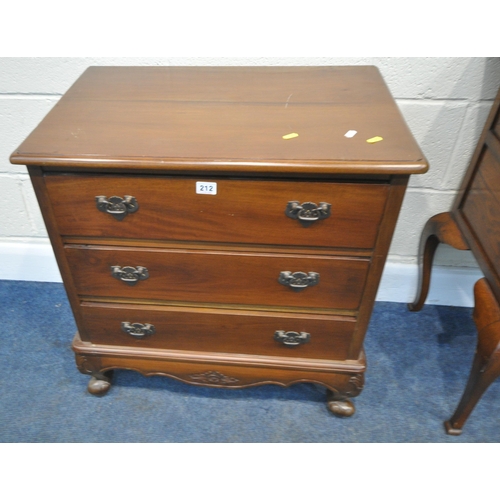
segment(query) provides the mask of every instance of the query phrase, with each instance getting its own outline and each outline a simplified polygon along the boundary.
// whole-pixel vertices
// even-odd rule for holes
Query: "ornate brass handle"
[[[320,202],[319,206],[311,202],[306,202],[301,205],[298,201],[289,201],[285,211],[286,216],[299,221],[303,227],[307,227],[319,220],[328,218],[330,215],[331,204],[324,202]]]
[[[136,338],[143,338],[150,335],[154,334],[156,330],[155,329],[154,325],[146,323],[147,324],[125,322],[121,322],[121,327],[122,331]]]
[[[280,330],[275,332],[274,337],[275,340],[283,344],[288,347],[294,347],[306,343],[310,342],[310,334],[306,332],[297,332],[291,331],[285,332],[284,330]]]
[[[139,280],[144,280],[148,278],[149,274],[147,268],[139,266],[136,268],[130,266],[126,266],[122,268],[119,266],[111,266],[111,273],[113,277],[122,281],[131,286],[135,285]]]
[[[305,272],[298,272],[282,271],[278,279],[279,283],[285,286],[289,286],[291,288],[295,291],[300,291],[310,286],[313,286],[319,283],[319,273],[313,272],[303,273]]]
[[[117,196],[113,196],[108,199],[104,196],[96,196],[95,200],[97,208],[100,212],[105,212],[113,216],[117,220],[121,221],[126,215],[137,211],[139,207],[137,200],[133,196],[125,195],[123,199]]]

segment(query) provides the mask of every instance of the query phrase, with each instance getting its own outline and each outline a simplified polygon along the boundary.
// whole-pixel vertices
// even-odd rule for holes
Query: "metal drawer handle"
[[[274,333],[274,339],[288,347],[294,347],[303,344],[310,342],[310,334],[306,332],[298,332],[290,331],[286,332],[283,330],[279,330]]]
[[[111,215],[117,220],[121,221],[126,215],[137,211],[139,207],[137,200],[133,196],[125,195],[123,199],[117,196],[113,196],[108,199],[104,196],[96,196],[95,199],[97,208],[99,211],[107,213]]]
[[[155,333],[155,329],[154,325],[146,323],[147,324],[125,322],[121,322],[121,327],[122,331],[136,338],[143,338],[151,335]]]
[[[305,272],[299,272],[281,271],[278,279],[279,283],[285,286],[289,286],[291,288],[295,291],[299,291],[303,290],[308,287],[313,286],[319,283],[319,273],[313,272],[303,273]]]
[[[320,202],[319,206],[311,202],[306,202],[301,205],[298,201],[289,201],[285,211],[286,216],[299,221],[304,228],[309,226],[318,220],[326,219],[330,216],[331,204],[324,202]]]
[[[135,285],[139,280],[144,280],[150,277],[147,268],[139,266],[135,268],[130,266],[126,266],[122,268],[119,266],[111,266],[111,272],[112,276],[118,279],[131,286]]]

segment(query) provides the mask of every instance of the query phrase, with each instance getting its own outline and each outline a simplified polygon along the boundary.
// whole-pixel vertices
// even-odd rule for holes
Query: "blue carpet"
[[[325,403],[325,388],[311,384],[298,384],[286,389],[274,385],[236,390],[212,389],[192,386],[164,377],[144,377],[132,371],[116,371],[111,391],[100,399],[86,392],[88,377],[77,372],[70,345],[76,329],[62,284],[49,283],[0,281],[0,311],[2,322],[0,341],[0,443],[125,443],[321,443],[500,442],[500,384],[494,383],[483,397],[468,421],[461,436],[453,437],[445,434],[442,422],[451,416],[464,388],[474,352],[476,335],[470,309],[427,305],[419,314],[407,311],[405,304],[377,302],[365,343],[368,364],[365,389],[355,400],[357,413],[349,419],[339,419],[328,412]]]

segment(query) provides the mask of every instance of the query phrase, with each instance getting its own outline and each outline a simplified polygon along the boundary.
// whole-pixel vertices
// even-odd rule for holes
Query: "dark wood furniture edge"
[[[407,307],[412,311],[419,311],[423,307],[429,290],[432,264],[435,252],[439,243],[444,243],[460,250],[471,250],[475,256],[479,256],[478,264],[494,289],[496,296],[500,298],[500,280],[494,271],[494,267],[477,241],[473,228],[469,223],[461,208],[466,195],[474,178],[476,169],[472,167],[477,164],[487,144],[498,158],[500,147],[500,141],[492,133],[490,129],[500,108],[500,91],[493,104],[488,116],[465,175],[462,181],[451,210],[435,215],[428,220],[421,234],[418,256],[419,273],[416,299]]]
[[[490,129],[492,125],[497,113],[500,108],[500,93],[499,91],[493,103],[479,139],[468,167],[455,198],[451,211],[455,213],[459,210],[464,199],[466,191],[468,190],[475,174],[475,168],[471,168],[471,166],[475,166],[479,160],[480,156],[481,155],[487,138],[490,133]]]
[[[15,152],[10,155],[10,163],[28,166],[53,167],[80,167],[100,169],[104,168],[129,170],[127,169],[148,168],[154,170],[160,170],[164,173],[173,172],[200,172],[205,173],[211,169],[215,172],[229,173],[227,172],[244,173],[251,167],[252,172],[269,173],[282,173],[286,169],[292,169],[295,173],[317,174],[378,174],[405,175],[426,173],[428,169],[428,164],[426,160],[412,162],[376,163],[351,161],[339,162],[331,162],[316,160],[306,161],[302,160],[292,161],[234,161],[216,160],[210,161],[197,158],[174,158],[170,159],[160,158],[119,158],[91,157],[87,159],[51,156],[29,155]]]
[[[451,435],[459,435],[467,419],[482,395],[493,381],[500,375],[500,276],[481,245],[474,230],[462,208],[468,192],[474,180],[481,157],[487,147],[498,162],[500,158],[500,141],[491,129],[500,112],[500,89],[495,99],[456,197],[451,211],[438,214],[427,221],[421,236],[419,252],[419,281],[416,299],[408,306],[411,311],[419,311],[423,306],[428,293],[433,256],[439,243],[445,243],[461,250],[471,250],[485,276],[477,282],[474,288],[474,297],[475,303],[473,316],[478,332],[477,348],[467,384],[459,404],[453,416],[444,423],[446,432]]]
[[[63,279],[63,283],[77,325],[81,324],[80,304],[70,269],[65,254],[63,241],[58,232],[55,218],[44,181],[42,168],[35,166],[28,166],[28,171],[39,205],[40,205],[43,218],[59,269]],[[84,335],[84,340],[87,340]]]
[[[387,199],[383,217],[380,222],[380,226],[372,256],[372,260],[368,277],[363,294],[358,315],[358,320],[349,353],[351,357],[361,349],[374,305],[376,296],[392,239],[396,223],[404,197],[407,185],[409,180],[409,176],[394,176],[391,181],[391,189]]]
[[[98,345],[82,342],[77,332],[72,345],[77,365],[80,372],[91,376],[87,389],[92,395],[103,396],[111,387],[113,369],[126,369],[136,371],[146,376],[161,375],[194,385],[240,389],[247,387],[271,384],[287,387],[296,383],[310,383],[319,384],[327,388],[327,408],[337,416],[350,417],[356,410],[349,398],[357,396],[363,388],[366,364],[363,350],[359,360],[347,362],[335,362],[311,360],[285,360],[278,358],[260,356],[228,355],[213,353],[182,352],[148,349],[140,349]]]
[[[451,212],[459,228],[473,253],[476,257],[479,266],[492,287],[497,300],[500,300],[500,277],[496,271],[494,264],[489,259],[483,249],[479,244],[473,227],[469,222],[462,209],[463,203],[469,189],[470,189],[477,169],[469,167],[477,164],[485,149],[488,148],[500,163],[500,138],[494,135],[491,129],[494,121],[500,114],[500,89],[490,111],[482,133],[476,147],[468,169],[457,195]]]
[[[473,228],[465,216],[462,211],[457,211],[454,215],[455,220],[459,229],[473,254],[482,272],[487,279],[496,297],[500,297],[500,278],[494,269],[495,269],[494,263],[490,261],[484,250],[480,244],[478,244]]]
[[[452,417],[444,424],[447,433],[453,435],[461,434],[463,426],[483,394],[491,384],[500,374],[500,306],[495,297],[487,280],[483,277],[475,284],[474,291],[475,304],[473,316],[478,331],[477,344],[473,362],[468,381],[460,401]]]
[[[462,233],[452,212],[445,212],[436,215],[430,218],[425,225],[420,238],[418,257],[418,281],[416,297],[413,302],[407,305],[410,311],[416,312],[421,310],[427,297],[430,286],[432,266],[436,249],[441,242],[460,250],[468,250],[469,246],[464,238]]]
[[[285,358],[281,357],[222,353],[207,353],[195,351],[178,351],[163,349],[130,347],[95,344],[81,340],[78,331],[72,343],[72,348],[75,353],[94,356],[139,357],[146,359],[162,359],[183,362],[198,362],[261,367],[269,367],[292,370],[299,368],[310,371],[324,371],[354,373],[363,372],[366,368],[364,351],[358,360],[337,361],[297,358]]]

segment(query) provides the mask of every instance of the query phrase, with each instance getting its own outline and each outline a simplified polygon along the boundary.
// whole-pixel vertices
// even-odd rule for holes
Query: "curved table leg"
[[[475,303],[474,318],[478,331],[478,338],[476,352],[468,381],[462,397],[454,414],[445,424],[446,433],[453,435],[461,434],[463,426],[481,397],[491,384],[500,374],[500,307],[493,294],[486,279],[483,278],[476,283],[474,289]]]
[[[439,243],[444,243],[461,250],[468,250],[469,248],[463,237],[450,212],[445,212],[436,215],[428,220],[421,234],[419,249],[419,278],[417,294],[414,302],[408,305],[409,311],[419,311],[423,306],[427,297],[430,283],[431,270],[435,252]]]

